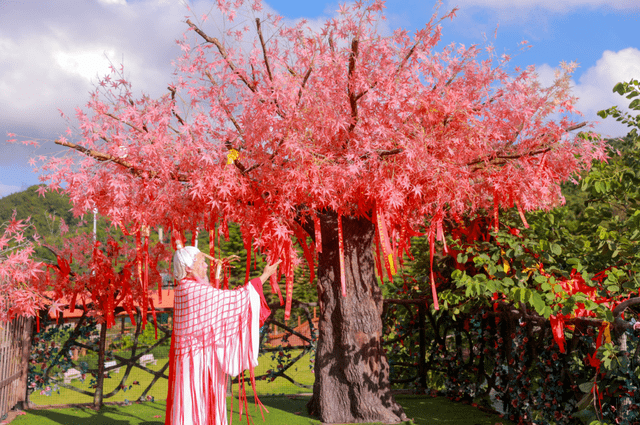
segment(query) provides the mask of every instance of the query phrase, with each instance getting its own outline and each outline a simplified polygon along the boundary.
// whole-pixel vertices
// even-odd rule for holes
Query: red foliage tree
[[[33,259],[35,240],[30,240],[25,236],[25,232],[31,225],[29,220],[17,220],[15,211],[12,218],[9,222],[0,224],[0,275],[0,323],[12,321],[16,316],[35,316],[38,310],[44,306],[46,301],[39,292],[43,268],[41,263]]]
[[[521,210],[551,207],[562,198],[558,184],[603,155],[601,143],[588,137],[572,137],[568,132],[584,126],[573,122],[564,114],[573,111],[574,98],[569,93],[570,66],[565,66],[551,87],[541,87],[533,67],[507,73],[508,56],[497,58],[490,49],[449,45],[437,51],[440,32],[437,16],[413,35],[400,28],[387,37],[377,33],[384,5],[381,0],[341,7],[338,15],[315,31],[302,22],[290,27],[277,16],[261,16],[259,0],[251,5],[220,0],[218,17],[232,30],[218,36],[189,20],[175,79],[161,98],[135,97],[120,68],[100,82],[87,106],[90,113],[77,112],[82,137],[75,143],[61,137],[57,143],[83,155],[52,158],[46,164],[52,189],[64,185],[79,214],[95,206],[115,222],[130,223],[133,228],[158,225],[178,231],[204,229],[213,235],[229,221],[239,223],[248,249],[266,253],[270,262],[282,258],[288,303],[291,299],[294,266],[299,263],[294,246],[296,239],[303,246],[312,270],[317,257],[318,294],[321,307],[314,392],[309,408],[327,423],[366,421],[396,422],[405,416],[389,393],[388,367],[381,344],[382,297],[374,271],[394,273],[395,257],[407,252],[410,237],[424,233],[432,243],[443,238],[441,220],[482,209],[494,210],[515,205]],[[245,23],[235,21],[236,15],[255,17]],[[306,235],[316,242],[307,247]]]

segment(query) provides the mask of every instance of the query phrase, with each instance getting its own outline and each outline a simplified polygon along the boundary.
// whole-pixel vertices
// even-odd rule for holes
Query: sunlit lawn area
[[[99,412],[79,407],[32,410],[26,415],[17,417],[11,424],[20,425],[76,424],[80,425],[109,424],[121,425],[128,424],[159,425],[164,423],[165,402],[167,391],[167,379],[160,379],[148,393],[157,401],[122,406],[114,405],[107,405]],[[283,425],[320,424],[319,420],[307,416],[306,404],[309,398],[310,390],[298,387],[283,378],[278,378],[273,382],[257,380],[256,385],[259,397],[269,412],[264,412],[265,423],[253,402],[253,392],[248,382],[245,386],[249,400],[249,411],[255,424]],[[405,424],[425,425],[430,424],[493,425],[500,423],[506,425],[512,423],[495,415],[489,414],[467,405],[452,402],[444,398],[434,398],[423,396],[397,395],[396,399],[404,407],[408,417],[414,420]],[[92,398],[73,391],[61,388],[58,395],[55,391],[50,397],[34,393],[30,400],[37,405],[54,405],[92,403]],[[135,380],[141,383],[104,401],[108,402],[136,401],[153,377],[135,368],[128,379],[127,386]],[[308,354],[288,370],[288,374],[298,382],[311,385],[314,379]],[[255,371],[257,376],[264,374],[268,369],[277,370],[278,362],[268,353],[260,356],[260,364]],[[111,377],[105,381],[105,393],[109,392],[119,384],[124,372],[124,367],[120,373],[111,373]],[[235,396],[228,398],[227,407],[234,412],[234,421],[238,419],[238,400]],[[159,370],[168,360],[159,358],[156,365],[147,365],[154,370]],[[76,380],[71,384],[89,390],[89,378],[83,384]],[[300,351],[293,351],[290,353],[293,359]],[[237,396],[237,384],[232,390]]]
[[[64,388],[59,388],[59,391],[52,391],[50,396],[42,395],[40,391],[36,391],[30,395],[30,401],[37,405],[49,405],[72,404],[91,403],[94,398],[75,391]],[[153,378],[153,376],[137,368],[133,368],[126,381],[127,391],[120,391],[112,397],[104,400],[107,401],[122,402],[127,400],[136,402]],[[122,367],[119,373],[110,372],[109,378],[104,380],[104,394],[107,394],[115,389],[120,383],[126,368]],[[168,387],[168,380],[161,378],[154,385],[148,394],[159,400],[166,399]],[[91,377],[88,373],[86,378],[83,383],[79,380],[72,380],[70,385],[90,392],[95,391],[90,386]],[[147,368],[156,371],[161,369],[168,359],[158,359],[156,365],[150,364],[146,365]],[[135,380],[140,384],[133,384]]]
[[[40,391],[34,392],[30,397],[30,401],[37,405],[52,405],[89,403],[93,401],[92,397],[64,388],[59,388],[59,391],[52,391],[50,396],[42,395]],[[153,378],[151,375],[137,368],[133,368],[126,382],[127,391],[120,391],[114,396],[104,401],[122,402],[126,400],[136,401]],[[256,381],[257,394],[294,394],[311,392],[310,389],[299,387],[285,379],[279,378],[272,382],[263,380]],[[310,367],[309,355],[307,354],[288,370],[287,374],[297,381],[307,385],[312,385],[314,380],[313,371]],[[260,356],[259,365],[255,370],[255,376],[264,375],[268,370],[277,370],[278,361],[272,358],[270,352]],[[158,400],[166,399],[168,383],[166,379],[160,378],[147,394]],[[124,366],[119,373],[111,372],[109,378],[105,379],[104,394],[107,394],[119,385],[125,370]],[[90,376],[83,382],[74,379],[70,384],[85,391],[94,391],[90,387]],[[148,368],[156,371],[161,369],[168,359],[157,359],[157,365],[148,364]],[[245,389],[249,395],[253,396],[253,391],[249,382],[246,382]],[[292,359],[299,354],[300,350],[291,351]],[[233,384],[233,392],[237,394],[237,385]],[[134,381],[140,383],[134,385]]]
[[[56,424],[97,425],[107,424],[114,425],[160,425],[164,423],[165,405],[164,401],[157,401],[123,406],[106,405],[99,413],[87,408],[78,408],[31,410],[25,415],[16,417],[11,425],[52,425]],[[441,424],[446,425],[493,425],[500,424],[507,425],[512,423],[496,415],[483,412],[471,406],[452,402],[447,399],[416,396],[399,395],[395,398],[404,408],[409,418],[414,420],[404,424],[425,425]],[[254,404],[250,402],[249,411],[254,424],[285,425],[320,425],[319,421],[306,415],[306,405],[310,396],[290,395],[292,396],[264,396],[262,401],[269,412],[264,412],[264,420]],[[238,420],[238,400],[233,398],[233,421]],[[228,398],[228,406],[231,406],[232,398]],[[242,419],[242,424],[247,419]]]

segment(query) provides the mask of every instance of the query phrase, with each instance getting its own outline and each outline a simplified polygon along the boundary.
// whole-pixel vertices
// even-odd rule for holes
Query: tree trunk
[[[93,407],[97,410],[101,409],[103,402],[103,396],[104,392],[103,388],[104,384],[105,355],[106,347],[106,339],[107,327],[106,323],[102,323],[101,326],[99,340],[97,376],[96,379],[96,387],[94,397]]]
[[[374,273],[375,267],[372,245],[375,232],[373,223],[365,218],[356,219],[349,217],[342,217],[345,256],[346,298],[341,293],[338,228],[337,213],[321,214],[322,250],[319,254],[318,275],[318,299],[320,307],[319,336],[316,354],[314,391],[308,406],[310,414],[317,416],[325,423],[381,422],[386,423],[397,423],[406,420],[406,415],[391,395],[389,381],[389,368],[382,344],[382,320],[383,298]]]

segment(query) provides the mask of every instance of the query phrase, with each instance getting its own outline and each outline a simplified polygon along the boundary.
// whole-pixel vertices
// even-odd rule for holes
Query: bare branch
[[[514,155],[488,155],[473,161],[466,164],[467,166],[471,166],[476,165],[483,162],[492,161],[496,159],[505,159],[503,160],[518,159],[527,156],[534,156],[548,152],[553,148],[549,146],[545,148],[534,151],[526,152],[522,154]],[[587,125],[586,121],[578,124],[568,127],[564,129],[565,132],[569,132],[583,127]],[[547,137],[549,133],[544,133],[546,134],[541,135],[541,138]]]
[[[353,38],[351,46],[351,51],[349,61],[348,72],[349,78],[348,89],[348,93],[349,101],[351,109],[351,115],[352,121],[348,131],[352,132],[356,125],[358,120],[358,107],[357,102],[359,98],[352,90],[352,81],[353,75],[355,71],[356,60],[358,55],[359,41],[357,38]]]
[[[169,86],[168,89],[171,93],[171,100],[175,102],[176,89],[173,87]],[[175,117],[177,118],[181,125],[185,125],[185,121],[181,118],[179,114],[178,115],[172,107],[172,112]]]
[[[407,53],[398,67],[395,74],[398,75],[406,63],[410,58],[412,56],[420,41],[417,41],[411,48],[408,53]]]
[[[245,174],[247,170],[245,166],[237,159],[233,159],[233,163],[239,171],[243,174]],[[226,141],[225,142],[225,146],[228,150],[229,151],[236,150],[234,151],[239,152],[240,151],[234,148],[229,140],[228,140]]]
[[[262,32],[261,27],[261,23],[260,18],[256,18],[256,20],[257,30],[262,49],[264,61],[270,81],[273,81],[273,78],[267,54],[267,51]]]
[[[397,149],[385,150],[377,150],[376,152],[379,158],[381,159],[387,156],[390,156],[402,153],[405,150],[402,148],[395,148]],[[368,153],[361,156],[360,155],[360,159],[366,159],[372,156]]]
[[[300,88],[298,94],[298,99],[297,103],[299,103],[301,99],[303,92],[305,86],[308,80],[313,69],[313,65],[310,65],[304,77]]]
[[[219,101],[219,103],[224,110],[227,115],[228,119],[231,121],[242,138],[243,136],[243,131],[239,124],[227,106],[221,101]],[[209,71],[205,71],[205,74],[213,85],[217,87],[217,83],[213,78]]]
[[[252,92],[256,92],[256,88],[254,84],[251,84],[235,65],[231,61],[229,57],[228,53],[224,47],[217,38],[211,37],[206,34],[199,28],[188,19],[187,19],[186,23],[197,33],[206,41],[216,46],[219,52],[226,62],[229,67],[242,81]]]
[[[154,178],[158,177],[159,172],[141,169],[126,161],[118,157],[81,146],[67,141],[55,140],[54,142],[59,145],[71,148],[87,156],[91,157],[100,162],[111,162],[121,166],[127,169],[136,177],[143,177],[147,176],[150,178]],[[181,182],[188,182],[187,177],[176,172],[170,172],[172,179]]]
[[[108,116],[122,123],[127,125],[132,128],[141,133],[148,133],[148,130],[146,129],[146,125],[144,128],[144,131],[136,126],[132,125],[134,124],[129,123],[110,113],[104,113],[104,115]]]

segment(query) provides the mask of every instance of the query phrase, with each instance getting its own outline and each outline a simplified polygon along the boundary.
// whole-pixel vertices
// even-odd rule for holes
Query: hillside
[[[10,220],[15,210],[17,219],[26,219],[30,217],[31,222],[35,227],[39,235],[54,245],[61,239],[60,230],[60,219],[64,220],[68,227],[74,230],[80,226],[79,231],[90,231],[89,226],[78,218],[74,218],[71,211],[72,207],[67,196],[53,192],[48,192],[45,197],[37,194],[38,185],[34,185],[23,191],[11,194],[0,199],[0,223]],[[36,256],[40,259],[50,262],[54,261],[54,256],[50,251],[41,247],[36,247]],[[24,236],[33,237],[33,229],[29,229]]]

